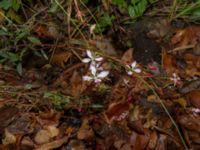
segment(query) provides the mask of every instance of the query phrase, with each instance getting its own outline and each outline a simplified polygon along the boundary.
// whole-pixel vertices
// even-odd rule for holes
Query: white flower
[[[174,86],[177,86],[175,85],[180,84],[181,79],[180,79],[179,75],[178,77],[176,73],[174,73],[173,73],[171,78],[170,76],[170,80],[174,82]]]
[[[140,73],[141,71],[141,69],[137,67],[137,62],[135,61],[130,65],[126,65],[128,69],[127,71],[128,75],[132,75],[134,73],[132,72]]]
[[[83,76],[83,80],[88,81],[94,81],[96,83],[100,83],[104,77],[105,78],[107,75],[108,77],[109,71],[103,71],[99,73],[96,73],[97,69],[96,71],[96,67],[94,70],[94,67],[91,73],[93,74],[91,76],[85,75],[87,76]]]
[[[86,58],[82,59],[82,62],[85,63],[93,62],[92,63],[97,61],[98,62],[99,62],[103,60],[103,57],[97,57],[93,54],[92,53],[90,50],[87,50],[86,53],[88,57],[89,58]]]

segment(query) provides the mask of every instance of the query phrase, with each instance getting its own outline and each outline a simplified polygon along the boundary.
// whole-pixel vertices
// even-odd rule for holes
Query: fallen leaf
[[[43,130],[39,130],[36,134],[34,138],[34,140],[37,144],[41,144],[48,143],[50,141],[51,137],[51,133],[49,131],[42,129]]]
[[[144,128],[141,120],[137,120],[135,121],[129,121],[128,123],[128,127],[132,130],[133,130],[138,133],[140,134],[144,134]]]
[[[157,143],[156,150],[167,150],[166,147],[167,142],[166,144],[167,141],[167,136],[163,134],[160,134],[159,139],[158,137]]]
[[[118,140],[114,142],[115,149],[116,147],[117,149],[118,150],[132,150],[131,147],[131,145],[125,141],[123,140]]]
[[[150,139],[148,144],[148,148],[153,149],[157,148],[156,147],[157,141],[158,140],[158,136],[156,132],[154,130],[150,135]]]
[[[182,97],[175,100],[175,102],[179,104],[181,105],[179,106],[183,106],[181,107],[186,108],[187,104],[187,102],[185,98]]]
[[[168,54],[165,52],[164,51],[163,58],[163,67],[167,73],[168,74],[170,75],[174,73],[176,68],[175,68],[174,64],[177,64],[173,61],[175,61],[174,57],[170,54]]]
[[[52,125],[51,125],[47,127],[46,126],[46,130],[50,133],[51,138],[55,137],[59,135],[59,129]]]
[[[12,144],[16,143],[17,139],[15,135],[11,133],[6,129],[5,130],[5,136],[3,140],[2,138],[2,143],[5,145]]]
[[[65,64],[69,59],[72,55],[71,53],[67,52],[58,52],[54,54],[52,58],[52,64],[54,64],[64,69],[65,68]]]
[[[174,36],[172,37],[171,42],[173,44],[179,47],[184,46],[191,45],[189,44],[196,45],[197,43],[197,41],[200,36],[200,27],[198,26],[192,26],[182,29],[177,29]]]
[[[121,60],[123,64],[131,64],[133,61],[133,54],[134,50],[135,49],[131,48],[127,50],[126,51],[123,55],[121,59]]]
[[[15,119],[19,116],[19,110],[17,108],[13,107],[3,107],[1,108],[0,109],[0,134],[1,134],[3,133],[5,128]]]
[[[82,82],[82,76],[76,71],[74,71],[71,78],[70,82],[71,86],[71,93],[70,93],[73,97],[77,97],[80,96],[80,95],[84,90],[85,89],[87,88],[84,86],[84,82]]]
[[[200,108],[200,90],[194,90],[192,91],[188,93],[187,93],[186,97],[189,103],[190,103],[195,107]]]
[[[67,142],[69,138],[70,137],[64,137],[61,139],[59,139],[52,142],[41,145],[35,148],[35,150],[50,150],[58,148],[64,144],[67,143]]]
[[[82,124],[77,134],[77,138],[81,140],[85,139],[89,139],[93,137],[94,135],[94,133],[92,129],[89,125],[89,121],[87,117],[86,116],[83,120]]]
[[[133,149],[131,150],[144,150],[147,146],[149,142],[150,138],[150,134],[148,129],[144,129],[144,135],[138,134],[134,132],[133,131],[130,137],[130,143],[133,147]]]
[[[108,118],[108,123],[110,123],[115,120],[116,121],[120,121],[124,119],[128,116],[129,112],[129,104],[126,102],[114,103],[114,102],[110,104],[106,112],[107,120]]]

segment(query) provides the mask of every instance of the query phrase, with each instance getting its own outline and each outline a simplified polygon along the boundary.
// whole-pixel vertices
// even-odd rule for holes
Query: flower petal
[[[99,57],[95,58],[95,61],[102,61],[103,59],[103,57]]]
[[[97,76],[96,75],[97,70],[95,65],[93,64],[91,64],[89,69],[90,69],[91,72],[93,76]]]
[[[93,79],[92,77],[85,75],[87,76],[83,76],[83,80],[85,81],[89,81]]]
[[[128,76],[129,75],[132,75],[134,73],[131,71],[127,71]]]
[[[100,83],[102,80],[97,78],[93,81],[96,83]]]
[[[105,78],[107,75],[108,77],[109,71],[103,71],[101,72],[97,75],[97,78]]]
[[[87,50],[86,53],[88,57],[92,59],[93,58],[92,53],[90,50]]]
[[[88,63],[92,60],[89,58],[85,58],[81,60],[83,61],[81,62],[86,63]]]
[[[141,72],[141,69],[140,68],[136,68],[135,67],[134,72],[139,73]]]
[[[136,67],[137,63],[135,60],[131,65],[132,69]]]

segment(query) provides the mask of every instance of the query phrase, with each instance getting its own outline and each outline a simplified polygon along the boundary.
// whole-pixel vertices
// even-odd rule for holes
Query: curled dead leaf
[[[106,112],[107,119],[108,123],[110,123],[115,120],[116,121],[120,121],[124,119],[128,116],[129,112],[129,104],[126,102],[122,102],[118,103],[111,103],[109,106],[108,110]]]

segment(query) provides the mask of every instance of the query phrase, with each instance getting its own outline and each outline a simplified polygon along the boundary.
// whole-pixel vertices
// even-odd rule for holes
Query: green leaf
[[[135,10],[135,8],[133,6],[129,5],[128,8],[128,12],[130,17],[137,17]]]
[[[146,0],[139,0],[141,1],[137,1],[138,3],[135,2],[133,5],[129,5],[128,8],[128,12],[131,18],[132,17],[138,17],[142,16],[146,9],[148,5],[148,1]]]
[[[12,62],[16,62],[21,61],[21,59],[19,55],[17,53],[7,52],[7,56],[4,56],[8,58],[6,59],[8,59]]]
[[[49,12],[53,13],[57,12],[57,11],[59,8],[59,6],[57,5],[58,4],[53,1],[50,7]]]
[[[131,0],[131,2],[134,6],[135,5],[139,2],[141,1],[139,0]]]
[[[20,7],[20,0],[12,0],[12,8],[16,11],[18,11]]]
[[[13,9],[9,9],[7,13],[7,17],[16,22],[20,24],[21,22],[22,24],[22,17],[21,19],[20,15],[17,14]]]
[[[195,17],[200,17],[200,8],[198,8],[192,11],[192,16]]]
[[[47,55],[44,51],[45,50],[41,50],[41,53],[43,57],[47,60],[48,60],[48,56]]]
[[[95,29],[95,32],[98,33],[103,32],[104,31],[106,27],[108,27],[112,25],[112,21],[114,18],[114,16],[109,16],[109,14],[108,13],[104,13],[103,16],[100,17],[98,21],[98,23]]]
[[[2,0],[0,3],[0,8],[4,8],[2,9],[7,10],[12,6],[12,0]]]
[[[126,5],[126,4],[125,0],[112,0],[112,2],[113,4],[118,6],[121,7],[125,7]]]
[[[18,62],[16,69],[20,76],[21,74],[22,76],[22,66],[21,61],[19,64]]]
[[[31,36],[32,37],[28,37],[28,40],[33,44],[42,44],[40,40],[38,38]]]

